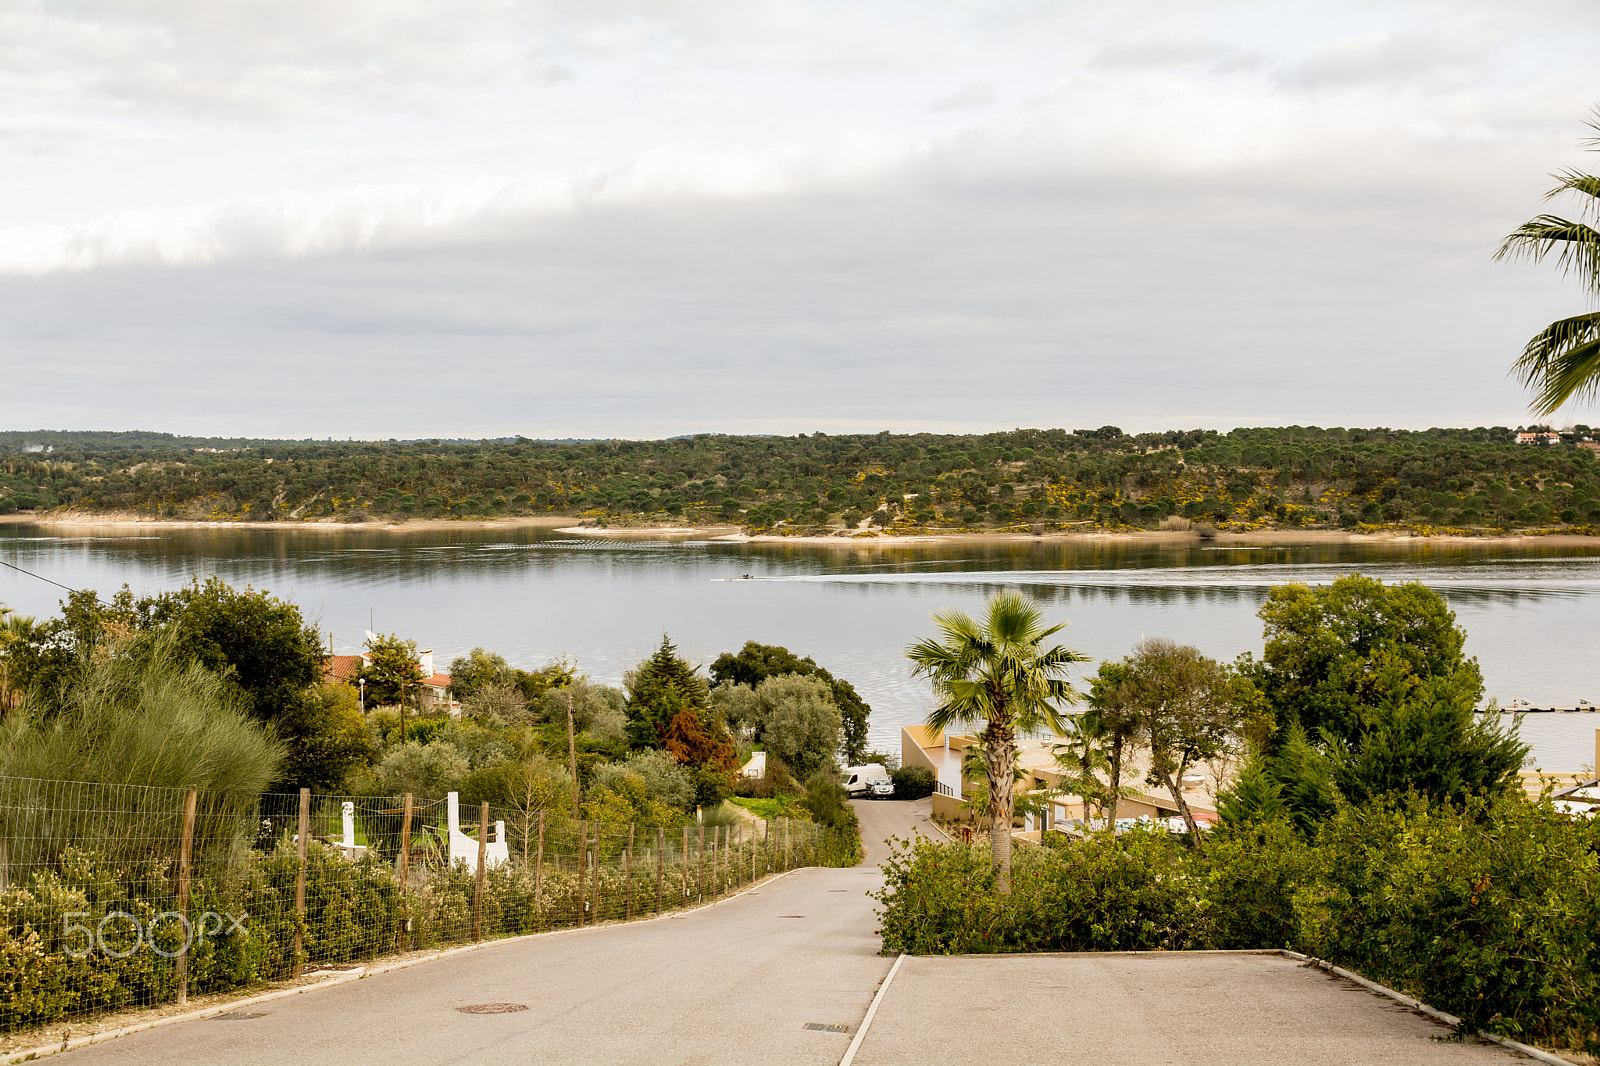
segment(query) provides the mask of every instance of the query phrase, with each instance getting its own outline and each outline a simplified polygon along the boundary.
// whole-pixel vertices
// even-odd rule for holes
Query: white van
[[[874,785],[888,785],[891,790],[888,794],[892,795],[892,781],[886,768],[880,764],[866,764],[868,765],[845,767],[842,773],[841,782],[851,796],[872,795]]]

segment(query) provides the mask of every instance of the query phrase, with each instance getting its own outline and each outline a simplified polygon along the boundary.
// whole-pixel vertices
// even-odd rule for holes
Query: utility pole
[[[572,697],[569,680],[566,690],[567,729],[569,744],[569,762],[572,781],[574,787],[573,806],[573,818],[577,819],[579,812],[579,781],[576,761],[574,723]]]

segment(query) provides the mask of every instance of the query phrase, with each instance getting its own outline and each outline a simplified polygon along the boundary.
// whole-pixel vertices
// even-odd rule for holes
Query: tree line
[[[1149,529],[1199,523],[1226,529],[1401,526],[1433,530],[1573,529],[1589,533],[1600,518],[1600,475],[1586,426],[1576,426],[1555,445],[1518,445],[1509,426],[1419,431],[1297,427],[1129,434],[1109,425],[1094,430],[1028,429],[977,435],[902,434],[772,437],[704,435],[660,441],[252,442],[221,448],[147,434],[57,434],[49,452],[27,451],[27,434],[0,435],[0,513],[37,513],[59,508],[183,519],[279,521],[569,516],[603,524],[657,522],[732,523],[753,531],[819,533],[861,526],[888,531],[1030,528]]]

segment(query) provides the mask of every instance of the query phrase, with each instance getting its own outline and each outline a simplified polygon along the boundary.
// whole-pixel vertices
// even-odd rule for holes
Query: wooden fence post
[[[542,920],[541,884],[542,880],[542,859],[544,847],[546,812],[541,809],[539,817],[539,825],[535,869],[535,908],[536,914]]]
[[[600,909],[601,903],[601,872],[603,827],[601,822],[597,819],[594,826],[595,832],[593,858],[592,899],[592,920],[597,923],[601,917]]]
[[[578,896],[578,924],[582,925],[587,916],[583,913],[589,909],[589,882],[585,880],[589,873],[589,820],[582,818],[578,822]]]
[[[689,897],[688,870],[689,830],[687,824],[683,828],[681,854],[682,871],[681,880],[682,897],[686,901]]]
[[[662,913],[664,904],[663,891],[664,865],[664,827],[658,827],[657,849],[657,914]]]
[[[411,829],[414,805],[413,793],[406,793],[404,799],[403,818],[401,832],[400,863],[400,889],[403,897],[407,892],[409,879],[409,858]]]
[[[703,901],[705,892],[705,827],[703,821],[699,826],[698,832],[697,855],[697,902]]]
[[[189,789],[185,799],[179,862],[178,909],[185,932],[185,942],[176,959],[177,993],[177,1005],[187,1006],[188,986],[187,954],[193,938],[189,914],[190,883],[192,866],[193,837],[196,814],[197,790]]]
[[[784,859],[786,868],[792,867],[791,844],[791,834],[792,820],[785,820],[784,827]]]
[[[482,911],[482,902],[486,878],[489,804],[485,801],[481,803],[476,873],[473,902],[472,937],[474,942],[481,940]]]
[[[409,934],[411,930],[410,904],[408,895],[409,881],[409,860],[411,829],[414,807],[414,794],[406,793],[404,799],[399,861],[399,886],[401,907],[404,916],[400,934],[400,945],[409,947]]]
[[[302,975],[306,907],[305,902],[305,892],[307,853],[310,828],[310,788],[301,788],[300,795],[297,841],[297,868],[295,897],[296,929],[293,942],[293,956],[292,976],[298,978]]]
[[[629,824],[629,836],[625,860],[626,868],[626,883],[625,920],[631,920],[632,915],[634,891],[633,886],[633,851],[635,832],[635,825]]]

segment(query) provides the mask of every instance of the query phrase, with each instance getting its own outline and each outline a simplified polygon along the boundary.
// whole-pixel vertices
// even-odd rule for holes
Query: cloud
[[[124,425],[131,410],[162,428],[321,436],[529,432],[544,436],[1082,424],[1517,422],[1521,395],[1502,371],[1529,334],[1579,299],[1548,272],[1489,262],[1495,240],[1538,209],[1546,172],[1576,162],[1600,13],[1547,0],[1516,6],[1355,3],[1267,19],[1245,3],[927,6],[911,0],[842,8],[807,0],[539,3],[319,0],[209,5],[170,0],[86,0],[69,7],[23,3],[0,8],[0,305],[0,365],[9,406],[42,423]]]
[[[1408,83],[1443,72],[1463,72],[1479,66],[1488,57],[1492,45],[1486,33],[1457,27],[1450,32],[1419,29],[1392,31],[1372,31],[1320,45],[1287,73],[1288,80],[1312,89]]]
[[[930,106],[934,111],[947,111],[990,107],[995,102],[994,86],[988,82],[971,82],[955,93],[934,101]]]
[[[1114,42],[1099,49],[1090,59],[1089,66],[1109,69],[1124,68],[1162,68],[1206,67],[1216,71],[1240,71],[1257,69],[1262,63],[1262,57],[1257,53],[1206,37],[1145,37],[1136,39]]]

